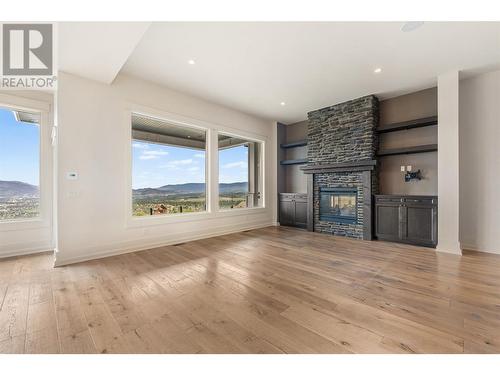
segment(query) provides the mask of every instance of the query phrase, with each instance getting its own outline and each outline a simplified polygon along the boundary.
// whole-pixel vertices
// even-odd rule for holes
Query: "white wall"
[[[459,74],[457,70],[438,76],[438,201],[438,239],[437,250],[457,254],[461,254],[459,239],[459,168]]]
[[[178,242],[257,227],[272,225],[276,220],[276,136],[274,123],[173,91],[157,85],[126,76],[118,76],[112,85],[102,84],[60,72],[59,78],[58,103],[59,142],[58,157],[59,170],[58,189],[58,251],[55,264],[62,264]],[[265,158],[266,169],[265,184],[265,208],[258,209],[172,218],[149,218],[142,221],[131,223],[128,204],[130,197],[130,124],[126,114],[137,106],[147,108],[156,113],[172,113],[198,120],[204,121],[209,128],[228,131],[266,141]],[[78,171],[79,179],[75,181],[67,180],[64,175],[70,171]],[[210,166],[216,168],[215,160],[211,160]]]
[[[500,70],[460,81],[460,240],[463,248],[473,249],[500,254],[500,175],[498,169],[500,165]]]
[[[53,122],[53,94],[37,91],[22,91],[2,90],[0,94],[0,105],[4,105],[21,108],[32,109],[42,111],[42,123],[40,128],[41,142],[40,140],[41,152],[40,156],[41,166],[40,185],[41,197],[40,218],[24,221],[0,222],[0,258],[52,250],[54,249],[52,208],[53,204],[53,162],[53,151],[50,140],[51,129]]]

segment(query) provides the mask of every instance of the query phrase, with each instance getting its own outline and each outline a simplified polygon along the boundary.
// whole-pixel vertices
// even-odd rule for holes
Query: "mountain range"
[[[164,196],[165,194],[172,195],[201,194],[205,192],[205,183],[187,183],[183,184],[166,185],[156,188],[151,188],[133,189],[133,195],[139,197]],[[0,199],[8,199],[16,197],[20,197],[31,198],[39,196],[39,187],[26,183],[18,181],[0,181]],[[222,194],[243,193],[248,191],[248,182],[236,182],[234,183],[223,183],[219,184],[219,192]]]
[[[26,183],[18,181],[0,181],[0,199],[8,199],[16,197],[34,198],[39,196],[39,187]]]
[[[180,184],[166,185],[156,188],[148,188],[134,189],[132,194],[136,197],[148,197],[168,194],[169,195],[201,194],[205,192],[205,183],[187,183],[185,184]],[[219,184],[219,192],[222,194],[243,193],[248,191],[248,182],[236,182],[234,183],[223,183]]]

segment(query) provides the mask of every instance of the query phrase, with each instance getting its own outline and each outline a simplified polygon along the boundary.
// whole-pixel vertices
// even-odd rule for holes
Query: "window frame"
[[[210,177],[209,170],[209,145],[210,129],[204,122],[187,118],[183,116],[178,115],[140,106],[133,106],[127,113],[126,117],[128,125],[128,155],[127,160],[129,161],[127,191],[127,226],[131,227],[147,225],[160,225],[165,223],[174,222],[192,221],[194,219],[204,219],[210,212],[210,202],[209,181]],[[206,136],[205,157],[205,182],[206,210],[201,212],[180,213],[168,215],[134,216],[133,211],[132,182],[133,161],[132,144],[134,140],[132,136],[132,115],[140,115],[184,127],[196,129],[205,131]]]
[[[5,231],[14,231],[28,229],[37,229],[50,227],[52,223],[52,219],[53,203],[52,205],[53,193],[52,189],[53,181],[53,170],[52,161],[53,157],[52,136],[52,126],[50,126],[49,116],[51,107],[49,103],[17,96],[9,95],[1,93],[0,96],[0,108],[10,110],[17,110],[37,113],[40,115],[39,130],[39,181],[40,197],[39,216],[31,218],[24,218],[4,220],[0,220],[0,232]]]
[[[266,157],[267,137],[217,124],[158,109],[135,103],[127,103],[124,109],[123,125],[124,137],[124,154],[127,161],[124,200],[126,215],[124,226],[131,229],[152,227],[167,224],[171,224],[202,221],[211,218],[219,218],[244,215],[260,214],[268,210],[266,188]],[[132,201],[132,137],[131,126],[133,114],[143,115],[179,125],[206,130],[205,174],[206,178],[206,211],[171,215],[133,216]],[[262,163],[262,206],[232,210],[219,210],[218,202],[219,198],[218,183],[219,170],[218,149],[218,133],[220,133],[261,143],[262,147],[261,159]]]
[[[266,141],[264,140],[233,131],[218,130],[216,136],[217,141],[216,146],[217,171],[216,175],[217,187],[217,195],[216,193],[217,203],[215,206],[217,212],[221,214],[233,214],[239,212],[243,212],[243,213],[254,210],[266,209],[266,187],[265,174],[266,168],[265,157]],[[261,197],[262,205],[255,207],[249,207],[233,209],[221,209],[219,202],[219,180],[220,176],[219,163],[218,135],[223,135],[245,140],[251,142],[259,143],[261,150],[260,154],[261,172],[259,177],[262,181],[262,186]]]

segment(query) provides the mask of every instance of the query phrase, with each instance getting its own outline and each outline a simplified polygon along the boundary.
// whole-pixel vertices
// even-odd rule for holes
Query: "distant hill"
[[[223,183],[219,184],[219,192],[222,193],[235,193],[248,192],[248,183],[246,182],[237,182],[235,183]]]
[[[133,189],[133,195],[137,197],[150,197],[167,194],[172,195],[200,194],[205,192],[205,183],[187,183],[185,184],[165,185],[158,188],[151,188]],[[235,183],[223,183],[219,184],[219,193],[224,194],[248,192],[248,182],[237,182]]]
[[[39,190],[38,186],[30,185],[30,184],[18,181],[0,181],[0,199],[8,199],[16,197],[34,198],[39,196]]]

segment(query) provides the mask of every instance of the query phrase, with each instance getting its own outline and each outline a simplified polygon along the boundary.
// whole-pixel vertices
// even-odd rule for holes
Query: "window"
[[[262,169],[262,152],[263,146],[261,142],[250,141],[245,139],[219,133],[218,138],[219,162],[219,208],[223,210],[230,209],[260,207],[263,205],[262,186],[263,188]]]
[[[132,212],[134,216],[166,215],[206,211],[206,175],[205,171],[206,147],[206,130],[177,124],[133,113],[132,118]]]
[[[40,217],[40,114],[21,111],[0,107],[0,221],[35,218]]]

